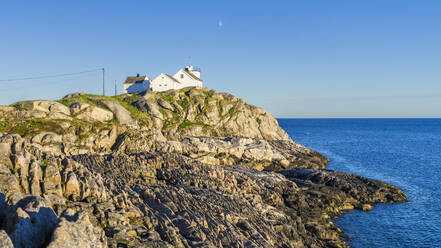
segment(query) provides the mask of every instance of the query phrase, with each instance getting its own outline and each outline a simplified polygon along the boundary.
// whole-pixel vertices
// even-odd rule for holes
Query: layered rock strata
[[[389,203],[406,201],[406,194],[392,185],[350,174],[324,169],[328,160],[320,154],[292,141],[270,114],[228,94],[215,92],[207,89],[189,89],[178,91],[107,97],[78,94],[72,94],[57,102],[40,100],[20,102],[8,107],[0,107],[0,197],[0,246],[5,247],[346,247],[340,231],[333,223],[333,219],[345,211],[353,209],[369,210],[372,203]]]

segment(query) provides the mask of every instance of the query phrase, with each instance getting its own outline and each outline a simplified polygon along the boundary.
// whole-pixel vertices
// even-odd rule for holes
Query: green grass
[[[192,88],[183,88],[185,89],[182,89],[179,91],[185,94],[187,94],[190,90],[191,92]]]
[[[68,107],[74,103],[78,102],[85,103],[93,106],[102,108],[107,110],[108,109],[99,102],[105,100],[113,101],[118,103],[130,112],[131,117],[139,121],[141,125],[146,125],[149,121],[147,114],[141,111],[130,103],[138,98],[138,95],[134,95],[126,96],[122,98],[118,96],[103,96],[97,95],[88,94],[69,98],[66,98],[56,101]],[[115,124],[120,124],[116,122]]]
[[[180,129],[184,129],[191,126],[195,126],[210,127],[210,125],[203,123],[193,122],[188,120],[184,120],[179,126],[178,128]]]
[[[167,118],[168,116],[167,112],[161,108],[159,108],[159,112],[162,114],[164,118]]]
[[[71,126],[67,129],[71,132],[75,133],[75,134],[80,140],[84,140],[88,138],[91,134],[97,134],[103,131],[103,130],[110,131],[114,126],[114,121],[110,121],[106,123],[91,123],[75,118],[73,118],[70,122]]]
[[[56,102],[60,103],[68,107],[70,107],[71,103],[71,102],[68,100],[72,98],[64,98],[56,101]]]
[[[186,97],[183,99],[178,99],[177,102],[182,108],[183,110],[183,112],[187,112],[188,108],[190,104],[188,99]]]
[[[260,118],[256,118],[256,122],[260,125],[262,121]]]
[[[134,106],[127,102],[119,98],[115,97],[110,100],[115,100],[119,103],[130,112],[130,114],[134,119],[139,121],[143,124],[147,124],[149,121],[149,119],[146,113],[143,112]]]
[[[41,162],[40,166],[43,171],[45,170],[48,164],[48,160],[46,159],[42,159]]]
[[[120,124],[118,120],[114,119],[106,121],[107,124],[115,125],[119,125]]]
[[[89,138],[91,136],[88,134],[83,134],[79,135],[79,137],[80,140],[85,140]]]
[[[163,126],[162,130],[168,130],[173,128],[184,129],[193,126],[200,126],[207,130],[213,127],[204,123],[204,113],[208,111],[217,111],[220,118],[230,118],[239,112],[237,103],[228,111],[224,115],[225,108],[225,104],[233,103],[228,99],[213,101],[213,105],[209,105],[213,97],[214,91],[210,91],[192,88],[186,88],[181,90],[175,95],[168,93],[157,93],[156,96],[170,103],[176,103],[182,108],[181,112],[177,107],[173,113],[159,108],[160,113],[164,116]],[[61,120],[28,119],[23,120],[13,117],[13,124],[9,123],[10,120],[0,120],[0,132],[9,132],[17,133],[23,136],[29,136],[44,131],[48,131],[57,133],[72,132],[79,137],[80,140],[87,139],[90,134],[102,132],[104,130],[110,130],[116,126],[120,125],[117,120],[113,120],[102,123],[89,123],[72,116],[74,118],[61,121],[70,123],[70,127],[64,131],[59,124]],[[86,103],[90,105],[104,109],[108,109],[101,103],[104,100],[116,102],[129,111],[131,116],[138,121],[140,126],[146,125],[151,125],[152,119],[150,113],[142,111],[131,104],[138,99],[142,98],[140,94],[135,94],[115,96],[105,96],[86,94],[84,95],[61,99],[56,101],[68,107],[75,103]],[[197,103],[201,103],[200,109],[196,110],[195,120],[191,121],[187,120],[183,120],[186,112]],[[193,91],[202,92],[193,98],[189,97],[188,93]],[[24,104],[19,102],[13,106],[20,107]],[[256,121],[260,124],[261,120],[256,117]]]
[[[6,130],[8,126],[8,125],[7,121],[0,121],[0,132],[2,132],[6,131]]]
[[[237,115],[238,110],[237,112],[237,104],[235,105],[229,109],[228,114],[230,117],[230,118],[234,116],[236,113]]]
[[[220,100],[218,100],[216,104],[217,104],[218,111],[218,115],[221,119],[223,116],[222,117],[223,110],[222,101]]]
[[[131,94],[129,95],[123,95],[114,97],[114,98],[121,99],[126,102],[129,103],[131,103],[137,100],[138,98],[139,100],[140,95],[136,94]]]
[[[99,133],[105,130],[110,131],[115,126],[119,125],[119,123],[116,119],[108,121],[104,123],[90,123],[74,117],[72,119],[58,120],[53,120],[37,118],[30,118],[22,119],[15,117],[5,117],[0,119],[0,132],[20,134],[19,135],[26,137],[33,136],[42,132],[51,132],[61,134],[71,132],[75,133],[79,138],[81,140],[87,139],[92,133]],[[131,101],[135,100],[140,96],[120,97],[115,97],[92,95],[88,94],[69,98],[64,98],[56,101],[68,107],[75,103],[86,103],[90,105],[106,109],[106,107],[99,102],[103,100],[108,100],[116,102],[128,110],[133,118],[136,119],[141,126],[149,124],[151,120],[148,114],[131,105]],[[61,123],[66,122],[70,124],[69,128],[63,129]],[[19,102],[14,104],[15,107],[22,108],[24,102]]]
[[[95,102],[89,99],[89,96],[94,96],[92,95],[82,95],[80,96],[72,97],[68,98],[64,98],[56,101],[68,107],[69,107],[74,103],[85,103],[94,106],[102,108],[104,107],[100,106]]]
[[[58,123],[56,120],[50,120],[35,118],[30,119],[12,121],[11,119],[7,127],[3,127],[5,132],[18,134],[24,137],[33,136],[39,133],[44,132],[53,132],[57,134],[62,134],[64,130]]]
[[[173,96],[166,93],[160,93],[158,94],[160,98],[168,102],[172,102],[174,101],[174,97]]]
[[[18,102],[11,105],[11,106],[15,107],[19,110],[23,110],[24,108],[24,102]]]
[[[171,127],[172,127],[177,123],[175,123],[171,120],[164,120],[163,126],[162,129],[163,130],[165,131],[171,129]]]

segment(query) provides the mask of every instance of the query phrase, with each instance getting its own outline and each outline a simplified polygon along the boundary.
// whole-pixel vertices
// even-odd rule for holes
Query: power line
[[[0,91],[18,89],[22,88],[25,85],[26,88],[45,87],[51,87],[54,85],[58,85],[62,86],[64,85],[60,84],[60,79],[50,79],[37,84],[33,83],[35,81],[26,81],[31,83],[26,83],[24,82],[21,84],[0,84]],[[65,82],[82,79],[91,77],[88,75],[81,74],[76,76],[63,78],[62,81]],[[7,88],[7,85],[11,86]]]
[[[18,78],[10,79],[6,79],[0,80],[0,82],[20,81],[27,80],[33,80],[38,79],[51,78],[67,76],[81,74],[83,74],[97,71],[104,70],[101,68],[99,69],[90,70],[84,71],[71,73],[59,74],[42,76],[34,77]]]

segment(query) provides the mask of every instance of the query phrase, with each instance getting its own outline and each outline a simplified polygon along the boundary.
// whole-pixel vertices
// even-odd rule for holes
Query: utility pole
[[[115,97],[117,94],[117,80],[115,80]]]
[[[103,84],[103,96],[105,96],[105,70],[106,69],[102,68],[102,72]]]

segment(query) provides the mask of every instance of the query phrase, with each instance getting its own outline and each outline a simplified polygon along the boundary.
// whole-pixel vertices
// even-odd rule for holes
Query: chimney
[[[200,79],[200,69],[196,68],[192,65],[187,65],[189,66],[186,66],[185,70],[189,71],[190,72],[198,78]]]

